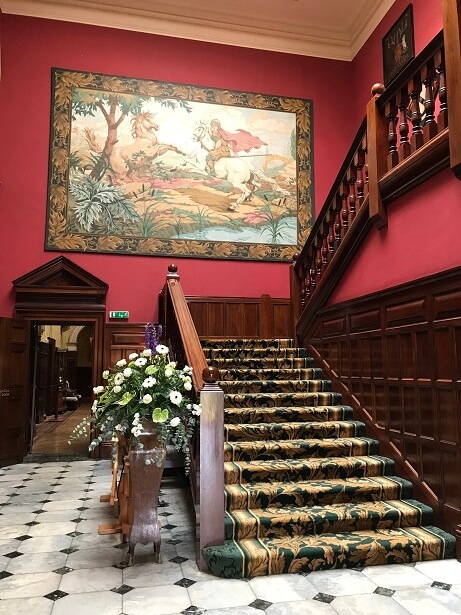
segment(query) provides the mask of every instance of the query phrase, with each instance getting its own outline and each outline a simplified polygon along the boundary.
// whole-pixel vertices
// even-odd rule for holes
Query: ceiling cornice
[[[286,28],[259,27],[253,23],[238,24],[189,16],[182,16],[141,9],[130,9],[112,4],[109,10],[107,3],[66,0],[62,2],[50,0],[0,0],[0,6],[4,14],[12,14],[114,28],[186,39],[309,56],[347,61],[351,61],[392,5],[395,0],[388,0],[372,3],[371,12],[354,21],[354,32],[340,32],[324,29],[309,32],[309,28],[298,28],[303,33],[290,31]]]

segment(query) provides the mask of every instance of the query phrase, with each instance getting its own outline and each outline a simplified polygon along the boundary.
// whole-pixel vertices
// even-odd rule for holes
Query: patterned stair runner
[[[225,434],[224,467],[226,512],[224,545],[205,548],[203,554],[210,571],[217,576],[235,578],[339,568],[451,558],[455,556],[455,538],[432,525],[432,509],[412,499],[412,484],[394,475],[394,461],[379,455],[378,441],[365,437],[365,424],[352,419],[352,408],[341,404],[341,395],[332,391],[331,382],[322,378],[322,370],[315,367],[304,349],[295,348],[292,340],[220,339],[201,342],[208,362],[220,369],[220,384],[225,394]]]

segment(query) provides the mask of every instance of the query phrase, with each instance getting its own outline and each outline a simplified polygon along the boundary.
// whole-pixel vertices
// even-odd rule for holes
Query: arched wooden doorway
[[[72,262],[65,257],[61,256],[13,281],[14,288],[16,293],[15,312],[15,317],[26,319],[31,322],[31,326],[46,324],[76,325],[80,326],[91,325],[94,331],[93,348],[92,382],[99,382],[103,367],[104,333],[106,307],[105,302],[108,285]],[[29,385],[32,389],[32,377]]]

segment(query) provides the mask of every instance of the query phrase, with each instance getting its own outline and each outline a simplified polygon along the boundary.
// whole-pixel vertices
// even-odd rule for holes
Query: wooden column
[[[459,136],[461,133],[461,99],[460,95],[461,87],[461,0],[442,0],[443,25],[444,35],[446,84],[449,103],[450,144],[450,165],[452,170],[457,178],[461,180],[461,140]]]
[[[376,228],[382,229],[387,227],[387,214],[382,201],[379,185],[380,178],[386,173],[387,169],[388,137],[388,123],[385,117],[381,115],[377,107],[376,102],[380,95],[384,90],[383,84],[375,84],[372,89],[373,98],[369,102],[366,109],[367,117],[367,131],[369,194],[369,205],[370,219]]]
[[[293,255],[293,263],[290,267],[290,318],[293,331],[292,335],[296,345],[297,345],[296,329],[296,324],[300,317],[302,309],[302,294],[303,296],[302,282],[295,269],[295,266],[298,258],[298,254]]]

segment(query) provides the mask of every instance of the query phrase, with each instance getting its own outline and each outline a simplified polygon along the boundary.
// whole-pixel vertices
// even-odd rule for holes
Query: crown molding
[[[62,21],[72,22],[193,40],[307,56],[318,57],[335,60],[351,61],[395,1],[389,0],[372,2],[370,9],[362,19],[354,22],[355,32],[341,32],[316,29],[310,32],[297,24],[289,30],[290,25],[278,24],[262,27],[252,24],[227,23],[218,19],[203,19],[198,17],[174,15],[162,12],[130,8],[94,2],[68,0],[63,2],[51,0],[0,0],[0,6],[3,13]]]

